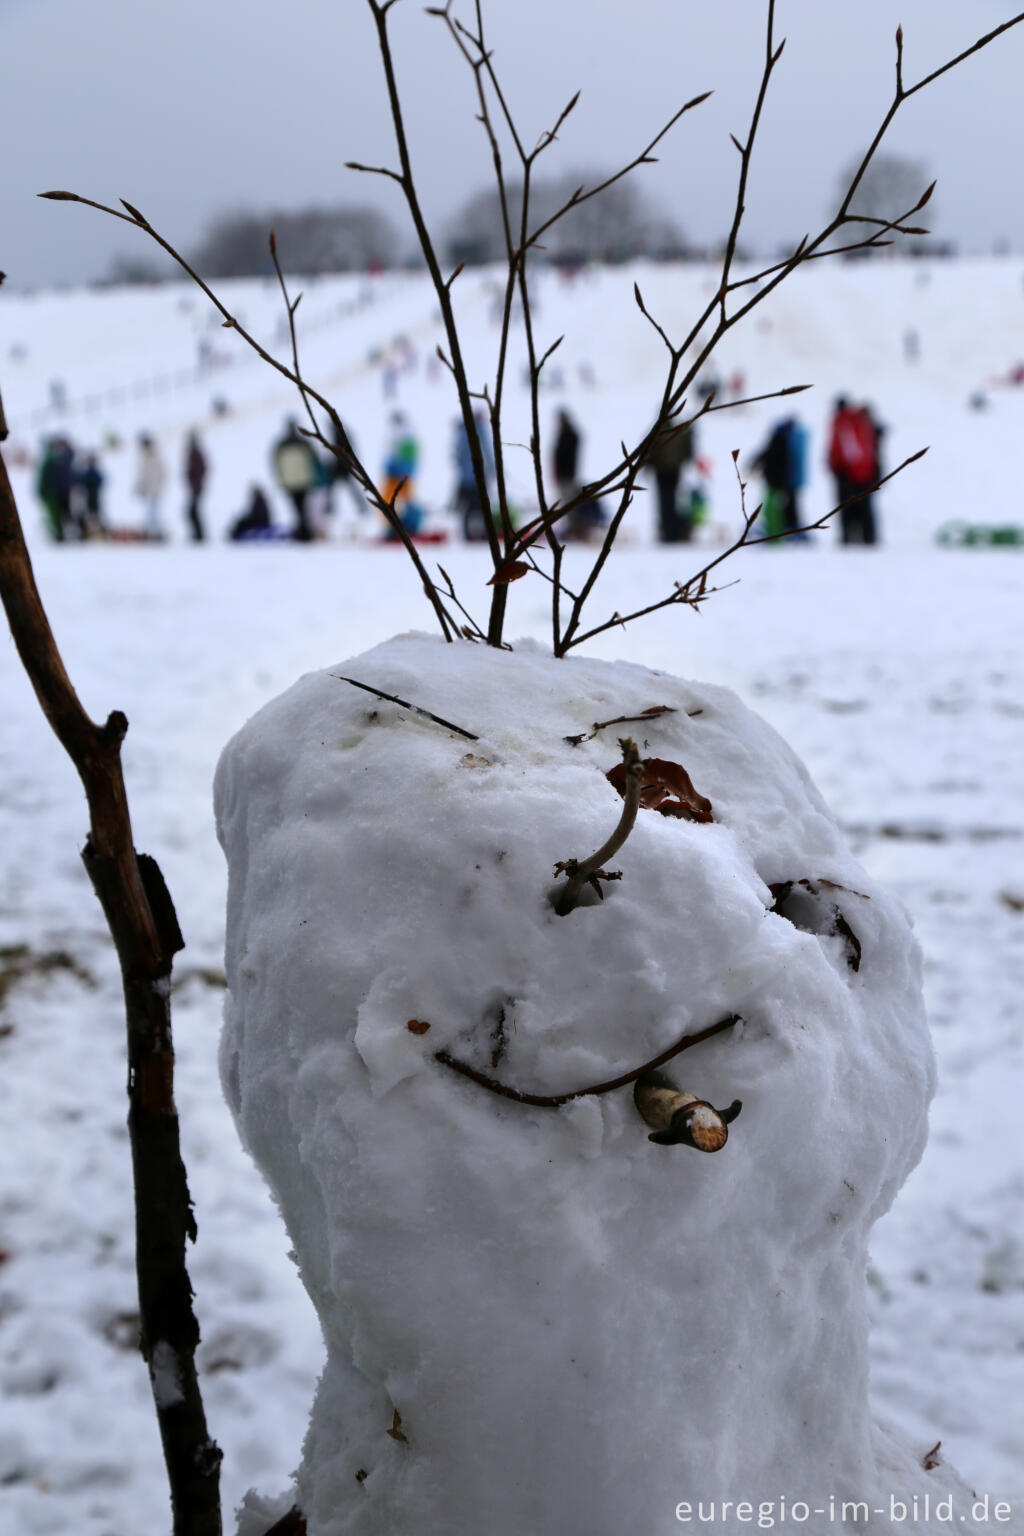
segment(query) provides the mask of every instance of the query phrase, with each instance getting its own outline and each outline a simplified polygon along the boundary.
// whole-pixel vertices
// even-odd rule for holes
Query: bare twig
[[[155,860],[135,852],[120,756],[128,721],[117,711],[100,727],[87,716],[70,681],[39,596],[6,469],[0,457],[0,592],[18,653],[45,716],[80,776],[89,806],[90,831],[81,857],[105,914],[120,963],[124,987],[128,1049],[128,1122],[135,1188],[136,1256],[142,1352],[148,1366],[168,1475],[176,1536],[220,1536],[219,1451],[208,1432],[194,1361],[199,1334],[185,1259],[186,1245],[196,1234],[173,1094],[174,1060],[169,997],[173,955],[184,946],[171,900]]]
[[[435,1052],[435,1060],[486,1089],[503,1097],[535,1107],[557,1108],[578,1098],[602,1095],[630,1085],[643,1075],[655,1070],[684,1051],[732,1027],[741,1021],[741,1015],[732,1014],[693,1035],[687,1035],[659,1055],[616,1078],[560,1094],[552,1095],[537,1094],[513,1088],[463,1062],[445,1050]]]
[[[922,458],[928,450],[924,447],[908,457],[892,471],[824,513],[812,523],[805,524],[799,529],[783,530],[776,534],[753,537],[753,530],[761,511],[760,504],[749,515],[744,511],[742,531],[732,543],[684,583],[676,583],[671,593],[625,615],[616,612],[609,619],[574,637],[568,643],[566,649],[570,649],[616,626],[621,626],[669,606],[686,606],[695,610],[711,596],[725,590],[726,586],[708,586],[707,579],[710,573],[741,548],[782,541],[799,533],[824,529],[838,512],[872,494],[912,464]]]
[[[476,484],[480,493],[485,529],[495,568],[502,558],[497,532],[489,515],[486,472],[474,416],[468,378],[452,304],[450,290],[443,276],[435,249],[420,204],[414,177],[387,24],[391,0],[366,0],[375,23],[401,170],[400,183],[441,311],[464,428],[467,436]],[[501,644],[507,591],[494,589],[487,641],[496,646]]]
[[[452,580],[445,568],[438,563],[438,570],[445,584],[448,595],[466,620],[466,625],[462,627],[462,633],[465,638],[481,641],[486,641],[486,635],[477,622],[464,606],[457,596]]]
[[[887,235],[922,233],[907,221],[929,202],[929,187],[912,209],[892,220],[865,219],[852,210],[852,202],[896,114],[903,103],[1024,20],[1024,11],[996,27],[909,87],[904,82],[902,29],[898,32],[894,95],[834,215],[814,237],[803,236],[788,257],[753,276],[734,277],[752,164],[767,96],[785,44],[775,42],[775,0],[767,0],[763,66],[745,139],[733,138],[740,161],[732,216],[716,290],[683,338],[675,343],[636,293],[637,302],[669,353],[663,389],[652,426],[632,449],[623,444],[620,460],[569,500],[552,508],[545,492],[539,402],[540,374],[553,349],[540,350],[535,339],[527,260],[553,223],[654,158],[653,150],[679,119],[707,98],[707,92],[686,102],[632,160],[591,188],[579,187],[553,215],[531,228],[529,218],[531,179],[537,159],[553,142],[577,103],[578,92],[528,151],[504,94],[484,34],[482,0],[474,0],[474,27],[453,18],[449,4],[429,8],[444,21],[475,78],[481,122],[490,143],[504,231],[507,267],[493,396],[470,388],[451,302],[452,277],[444,278],[423,214],[415,184],[387,22],[396,0],[367,0],[376,28],[401,169],[353,164],[353,169],[383,176],[401,186],[435,290],[448,342],[448,355],[441,354],[455,382],[494,570],[516,561],[541,534],[551,554],[553,652],[560,656],[609,625],[582,631],[582,613],[619,533],[651,449],[669,428],[692,424],[679,419],[688,391],[726,334],[803,264],[852,251],[870,251],[888,243]],[[519,297],[529,370],[531,425],[529,446],[539,513],[536,523],[514,532],[509,512],[501,423],[514,298]],[[576,595],[568,594],[561,577],[564,550],[559,528],[577,509],[600,496],[618,499],[590,574]],[[205,291],[230,324],[262,357],[299,387],[306,404],[315,399],[337,420],[321,396],[302,381],[296,358],[292,369],[269,356],[236,321],[189,266],[129,203],[122,212],[64,192],[43,195],[90,204],[147,231]],[[357,460],[358,478],[412,557],[446,639],[460,632],[392,506],[384,503]],[[473,413],[473,399],[484,399],[489,409],[497,485],[497,515],[492,517],[482,450]],[[498,130],[507,131],[522,172],[522,207],[517,229],[514,225]],[[491,645],[502,645],[508,583],[494,581],[486,637]],[[715,591],[705,580],[678,587],[670,597],[635,612],[632,618],[678,601],[693,605]],[[867,231],[861,238],[836,244],[851,224]],[[712,406],[706,401],[703,410],[732,408],[740,402]],[[751,540],[748,529],[728,553]],[[572,606],[563,625],[563,600],[568,597]]]
[[[43,199],[71,202],[92,208],[141,229],[160,246],[205,295],[224,318],[224,322],[266,363],[296,386],[308,410],[309,400],[315,401],[325,412],[342,440],[347,458],[358,484],[402,542],[420,577],[425,594],[432,606],[446,641],[451,641],[458,629],[448,614],[413,542],[395,510],[393,501],[389,503],[380,494],[374,481],[353,451],[334,408],[326,398],[304,380],[297,370],[289,367],[267,351],[227,308],[223,302],[177,249],[149,223],[141,213],[123,200],[127,213],[71,192],[60,190],[38,194]],[[310,434],[333,454],[336,448],[321,433],[316,422]],[[294,343],[294,309],[290,307],[289,328]]]
[[[469,740],[476,741],[480,739],[478,736],[451,722],[419,706],[372,686],[343,675],[331,673],[331,676],[383,699],[419,714]]]
[[[613,878],[604,873],[603,866],[625,843],[635,823],[639,807],[644,768],[635,743],[631,738],[622,738],[620,742],[626,785],[621,816],[612,834],[600,848],[582,863],[574,859],[558,862],[555,873],[565,873],[568,877],[555,906],[556,913],[561,916],[569,914],[576,906],[584,886],[591,884],[601,896],[599,878]]]
[[[566,736],[562,739],[571,745],[576,746],[592,739],[602,730],[613,725],[647,722],[667,714],[676,712],[675,707],[664,705],[653,705],[636,715],[619,717],[603,722],[594,722],[592,732]]]
[[[587,189],[579,188],[563,206],[531,231],[526,243],[530,247],[534,247],[547,231],[570,211],[604,192],[643,164],[656,163],[651,153],[683,116],[709,99],[713,92],[707,91],[689,100],[675,112],[640,152],[627,164],[591,188]]]

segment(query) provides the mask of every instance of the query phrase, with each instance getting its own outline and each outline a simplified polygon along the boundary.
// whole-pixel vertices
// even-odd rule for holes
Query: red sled
[[[449,539],[449,531],[442,529],[431,529],[407,535],[414,545],[434,545],[446,543]],[[393,545],[401,547],[402,541],[396,534],[386,534],[378,542],[387,545]]]

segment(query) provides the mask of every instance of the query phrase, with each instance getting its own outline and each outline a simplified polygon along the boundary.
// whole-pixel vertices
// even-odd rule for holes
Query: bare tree
[[[370,266],[394,266],[400,240],[390,219],[377,209],[365,206],[328,207],[313,207],[297,211],[277,210],[264,213],[242,210],[220,216],[211,225],[191,258],[197,268],[213,278],[273,275],[274,268],[267,249],[267,228],[275,229],[282,262],[287,270],[310,275],[365,270]]]
[[[98,288],[129,285],[150,286],[166,282],[176,276],[173,265],[163,261],[156,261],[137,254],[119,253],[112,257],[104,274],[92,285]]]
[[[548,259],[555,262],[620,261],[678,251],[683,243],[679,229],[633,181],[615,181],[595,200],[576,204],[566,216],[552,225],[543,247]],[[451,221],[445,249],[450,262],[481,263],[505,260],[504,215],[499,188],[489,186],[469,196]],[[573,171],[533,183],[530,196],[533,218],[546,222],[571,200],[576,188],[610,181],[607,172]],[[514,225],[522,221],[525,186],[520,178],[506,186],[507,211]]]
[[[355,168],[395,183],[403,197],[437,296],[446,338],[444,357],[455,385],[487,526],[492,566],[488,615],[478,620],[462,602],[443,570],[431,577],[392,502],[385,501],[355,453],[330,402],[307,383],[300,368],[295,313],[273,234],[268,247],[288,316],[292,352],[287,362],[271,355],[251,336],[190,262],[129,203],[116,209],[63,190],[40,195],[95,207],[147,234],[198,284],[233,330],[297,389],[308,421],[307,434],[341,459],[405,544],[446,641],[464,638],[502,646],[509,584],[522,578],[546,581],[550,587],[552,648],[558,657],[608,628],[668,605],[698,607],[713,592],[716,569],[740,546],[756,542],[757,509],[747,512],[741,479],[742,532],[731,547],[633,613],[584,620],[585,611],[636,493],[638,476],[657,445],[701,415],[724,408],[708,397],[696,412],[688,407],[689,392],[722,338],[801,265],[852,250],[869,250],[920,232],[910,221],[929,202],[931,186],[884,213],[868,215],[856,204],[889,126],[906,101],[1024,19],[1024,12],[990,31],[945,64],[909,86],[904,82],[902,29],[897,31],[893,97],[871,143],[849,178],[834,213],[816,234],[799,239],[788,256],[749,276],[735,271],[753,158],[765,102],[785,46],[775,35],[775,0],[766,0],[763,67],[748,125],[733,141],[739,160],[733,214],[714,293],[683,336],[670,337],[635,289],[636,303],[665,348],[665,366],[649,429],[631,444],[624,442],[605,469],[564,503],[548,499],[538,392],[544,367],[562,338],[541,344],[531,303],[531,262],[563,223],[649,162],[663,136],[704,102],[707,92],[684,103],[638,153],[615,172],[577,185],[549,212],[534,203],[536,165],[572,113],[575,95],[538,140],[527,139],[512,116],[485,36],[482,0],[472,0],[470,23],[457,19],[450,5],[433,10],[475,81],[479,118],[492,155],[506,269],[494,374],[483,383],[469,377],[450,293],[459,269],[446,276],[419,201],[389,31],[395,0],[366,0],[376,31],[394,131],[397,165]],[[171,960],[182,944],[170,899],[154,862],[135,853],[119,760],[127,722],[116,712],[100,727],[83,715],[39,602],[7,475],[0,467],[0,589],[18,648],[45,713],[80,771],[90,806],[91,830],[84,856],[122,963],[131,1068],[129,1089],[137,1202],[137,1246],[143,1341],[164,1441],[178,1536],[217,1536],[217,1449],[207,1434],[192,1355],[196,1335],[183,1252],[194,1228],[178,1143],[168,996]],[[528,447],[539,511],[527,525],[515,528],[510,515],[502,429],[513,315],[522,327],[529,364],[531,429]],[[575,591],[563,579],[564,534],[572,513],[598,495],[609,497],[615,508],[589,571]],[[474,412],[484,403],[495,447],[497,490],[492,502]],[[277,1528],[300,1533],[303,1517],[293,1510]],[[574,870],[576,878],[601,878],[589,859]],[[325,437],[320,412],[326,412],[334,436]]]
[[[929,184],[930,176],[926,162],[894,153],[875,154],[860,181],[855,200],[854,220],[883,224],[898,220],[903,210],[913,207]],[[839,176],[838,183],[840,198],[855,176],[860,162],[854,161],[847,164]],[[930,208],[930,218],[934,220],[934,203]]]

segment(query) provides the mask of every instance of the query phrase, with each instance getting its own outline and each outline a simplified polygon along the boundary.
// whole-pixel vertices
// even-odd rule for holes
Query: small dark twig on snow
[[[469,740],[478,741],[478,736],[451,722],[417,705],[369,685],[339,674],[330,674],[333,678],[346,682],[355,687],[369,692],[379,698],[396,704],[419,714]]]
[[[630,1085],[643,1075],[656,1070],[682,1052],[732,1027],[742,1021],[739,1015],[731,1014],[725,1018],[697,1033],[685,1036],[665,1051],[634,1069],[616,1078],[557,1095],[540,1095],[516,1089],[493,1078],[442,1050],[435,1053],[435,1060],[500,1096],[535,1107],[558,1108],[578,1098],[602,1095]]]
[[[626,723],[637,723],[646,722],[659,717],[664,714],[677,712],[674,706],[656,705],[641,711],[638,715],[617,717],[603,722],[594,722],[592,732],[566,736],[562,738],[573,747],[592,739],[602,730],[611,726]]]

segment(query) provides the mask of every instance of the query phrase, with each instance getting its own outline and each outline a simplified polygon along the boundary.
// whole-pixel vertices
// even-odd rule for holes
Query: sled
[[[427,529],[408,536],[414,545],[436,545],[448,542],[450,536],[448,531],[444,529]],[[385,546],[403,547],[401,539],[396,535],[384,535],[377,542]]]
[[[102,536],[107,542],[120,543],[162,544],[168,541],[165,534],[157,534],[145,529],[129,527],[105,527]]]
[[[240,544],[264,544],[288,542],[293,542],[291,531],[271,525],[264,527],[256,527],[235,535],[228,534],[229,542]]]
[[[935,543],[948,548],[973,547],[1024,547],[1024,527],[1017,525],[977,525],[959,521],[952,521],[942,526],[935,535]]]

